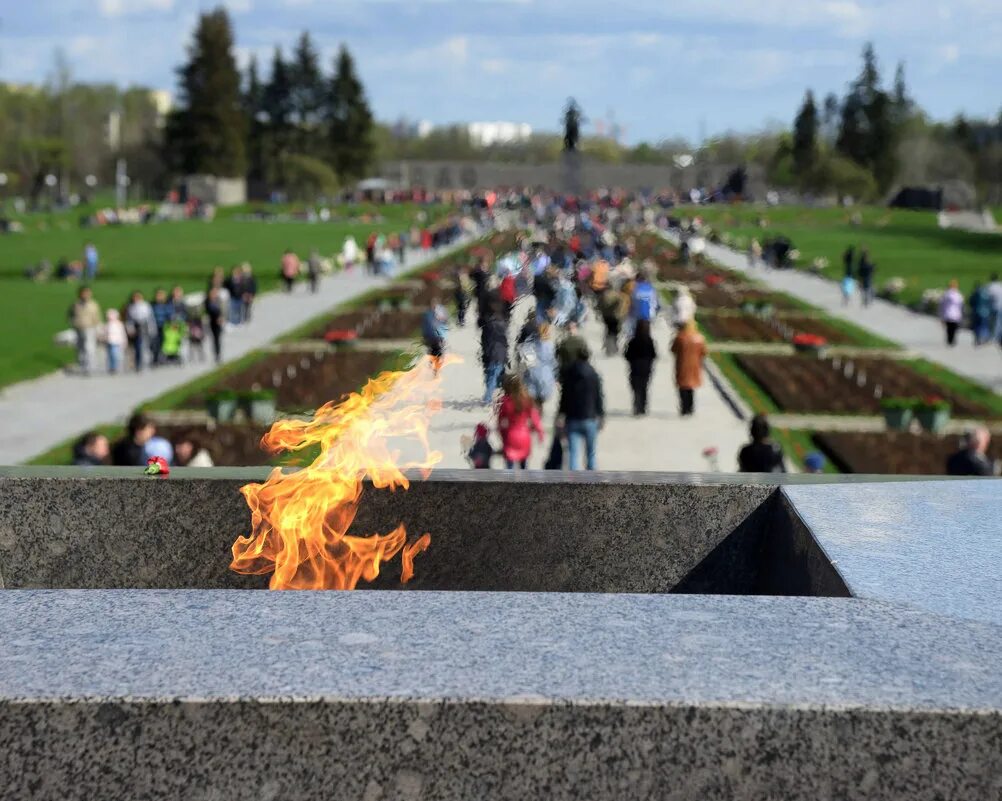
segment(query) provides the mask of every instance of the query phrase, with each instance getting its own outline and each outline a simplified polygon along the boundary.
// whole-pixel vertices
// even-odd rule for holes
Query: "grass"
[[[804,467],[804,460],[807,455],[813,452],[822,452],[814,441],[813,432],[800,429],[773,429],[772,437],[783,449],[788,461],[793,461],[802,471]],[[829,457],[825,454],[825,464],[822,472],[826,474],[839,474],[840,472]]]
[[[945,287],[950,278],[957,278],[965,295],[971,291],[976,281],[985,282],[1002,264],[1002,236],[938,228],[936,212],[866,207],[856,209],[792,207],[720,206],[683,207],[678,213],[688,216],[699,215],[713,228],[747,240],[786,235],[801,253],[800,265],[809,266],[816,256],[829,259],[828,275],[839,281],[842,275],[842,254],[847,246],[868,247],[877,268],[875,284],[878,289],[891,277],[903,277],[908,283],[900,299],[909,304],[918,300],[924,289]],[[852,224],[851,217],[858,212],[863,220],[858,226]],[[760,228],[757,223],[760,218],[768,220],[768,228]]]
[[[27,462],[28,465],[71,465],[73,461],[73,448],[81,435],[77,435],[55,446],[44,453],[38,455]],[[112,443],[125,433],[125,427],[120,424],[97,426],[94,430],[105,435]]]
[[[281,253],[288,247],[304,256],[314,247],[327,256],[339,251],[347,234],[362,242],[372,230],[388,233],[411,228],[421,210],[437,216],[442,209],[405,204],[378,208],[385,220],[379,223],[338,222],[310,224],[299,222],[263,222],[239,220],[227,213],[213,222],[191,221],[134,226],[81,229],[76,222],[81,210],[25,217],[25,233],[0,237],[0,294],[4,299],[4,313],[0,318],[0,340],[6,344],[0,356],[0,387],[59,369],[75,359],[73,349],[53,343],[54,334],[68,327],[67,313],[79,287],[76,283],[51,280],[38,284],[22,277],[25,268],[47,258],[53,265],[61,258],[80,259],[84,243],[92,240],[100,252],[101,268],[93,289],[101,308],[123,305],[129,293],[137,289],[150,295],[156,287],[182,286],[187,291],[203,290],[212,268],[247,261],[254,266],[260,292],[272,289],[279,283],[278,270]],[[341,216],[357,216],[360,209],[343,207],[334,211]]]
[[[780,412],[779,408],[768,394],[750,377],[741,369],[733,354],[711,351],[710,357],[726,379],[754,413],[770,414]]]

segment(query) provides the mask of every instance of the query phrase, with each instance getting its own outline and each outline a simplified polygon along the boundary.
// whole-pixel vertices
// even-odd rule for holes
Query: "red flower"
[[[333,330],[329,330],[324,334],[324,338],[328,343],[355,341],[358,337],[357,332],[353,329],[335,329]]]
[[[704,282],[708,287],[712,287],[717,286],[723,283],[724,279],[722,276],[715,274],[710,274],[704,277]]]
[[[422,279],[426,282],[430,283],[434,282],[438,282],[441,278],[440,272],[434,271],[430,271],[422,274]]]
[[[169,475],[170,470],[168,462],[163,457],[155,456],[148,459],[144,473],[148,475]]]
[[[807,333],[798,333],[793,337],[792,342],[794,346],[813,347],[822,347],[828,344],[827,339],[821,336]]]
[[[702,454],[704,457],[709,458],[718,455],[718,447],[710,446],[703,449]]]

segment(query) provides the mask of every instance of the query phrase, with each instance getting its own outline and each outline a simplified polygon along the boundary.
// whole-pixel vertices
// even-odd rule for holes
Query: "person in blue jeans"
[[[499,387],[502,374],[508,359],[508,335],[507,322],[503,307],[496,302],[491,304],[489,314],[481,332],[481,357],[484,368],[485,384],[484,405],[490,404],[493,400],[496,391]]]
[[[580,469],[582,443],[585,451],[584,467],[588,470],[596,470],[596,457],[597,437],[604,424],[605,409],[601,378],[590,363],[590,351],[585,347],[577,353],[576,360],[565,368],[561,376],[561,392],[558,425],[566,431],[569,453],[569,470]]]

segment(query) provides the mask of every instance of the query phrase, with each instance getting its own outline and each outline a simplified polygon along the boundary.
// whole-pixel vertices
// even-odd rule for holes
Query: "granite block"
[[[519,478],[497,473],[485,481],[474,471],[440,472],[426,482],[415,482],[407,493],[366,489],[353,533],[386,532],[404,521],[412,535],[430,531],[433,546],[418,558],[412,589],[633,592],[667,592],[777,490],[775,484],[660,475],[613,476],[542,473]],[[183,472],[162,480],[137,477],[133,471],[66,472],[43,477],[0,474],[0,574],[8,588],[249,588],[266,586],[266,578],[239,576],[228,569],[231,545],[238,535],[249,533],[249,513],[239,489],[249,476],[232,477],[225,471],[211,474]],[[377,587],[398,586],[399,567],[388,567]],[[262,481],[267,473],[257,470],[252,477]]]
[[[846,583],[852,596],[906,604],[938,614],[1002,624],[1002,483],[994,480],[932,481],[875,485],[785,486],[782,491]]]
[[[854,600],[536,593],[262,593],[195,591],[26,591],[0,593],[0,783],[6,797],[48,799],[487,799],[953,799],[995,799],[1002,789],[1002,627],[970,621],[951,621],[906,607]]]

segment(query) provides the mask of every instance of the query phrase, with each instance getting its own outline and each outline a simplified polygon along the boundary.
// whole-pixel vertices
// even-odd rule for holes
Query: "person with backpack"
[[[639,274],[631,292],[630,301],[630,322],[632,331],[638,321],[643,320],[653,323],[657,316],[659,309],[659,303],[657,291],[652,282],[650,272],[646,269],[642,269]]]
[[[750,435],[752,441],[741,449],[738,456],[739,471],[745,473],[785,473],[786,469],[784,456],[782,448],[770,439],[771,429],[766,417],[760,414],[753,418],[750,425]]]
[[[650,322],[641,319],[637,324],[634,334],[627,346],[625,353],[625,357],[629,365],[629,377],[633,398],[633,415],[637,417],[647,415],[648,403],[648,393],[657,353],[650,329]]]
[[[471,465],[475,469],[490,469],[491,465],[491,461],[495,453],[494,449],[489,440],[489,430],[487,426],[481,423],[476,426],[474,437],[474,441],[467,454],[467,458]]]

